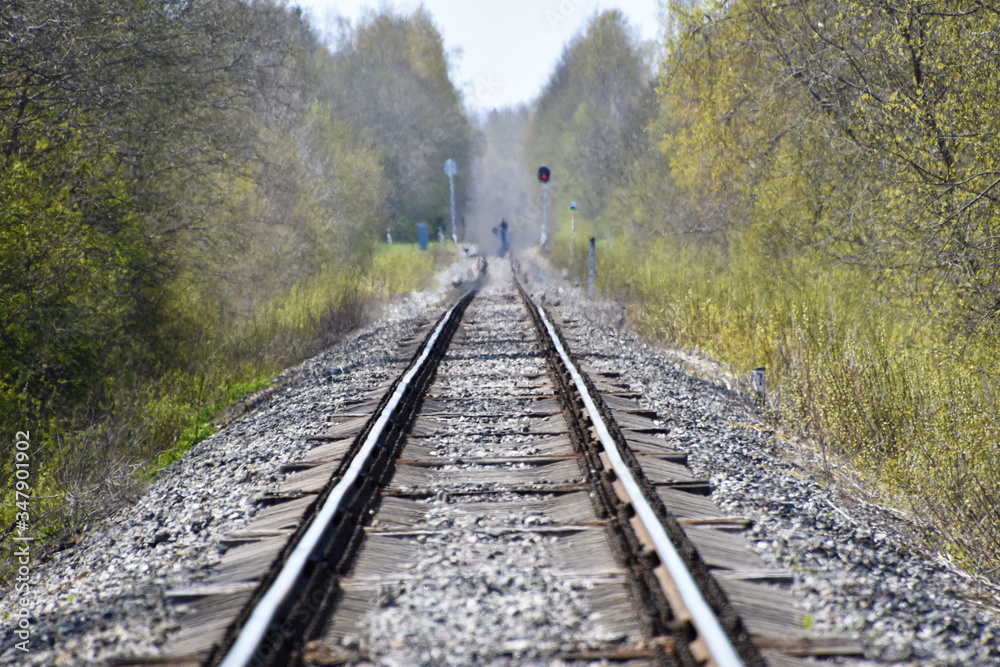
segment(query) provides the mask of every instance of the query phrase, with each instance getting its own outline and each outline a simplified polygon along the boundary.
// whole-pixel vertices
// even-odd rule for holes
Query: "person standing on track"
[[[508,237],[508,223],[502,218],[500,225],[492,229],[493,233],[499,238],[500,244],[498,251],[498,257],[505,257],[510,248]]]

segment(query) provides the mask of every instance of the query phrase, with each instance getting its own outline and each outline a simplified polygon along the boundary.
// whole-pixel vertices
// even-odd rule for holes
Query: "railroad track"
[[[222,665],[443,664],[794,665],[800,657],[857,653],[854,642],[811,636],[780,583],[790,575],[765,568],[741,536],[747,521],[726,517],[706,498],[710,486],[685,468],[685,455],[657,436],[664,428],[609,374],[586,374],[554,320],[499,266],[492,284],[461,299],[403,353],[414,355],[406,372],[390,385],[365,397],[313,437],[318,444],[306,459],[290,468],[294,473],[245,532],[228,538],[232,548],[213,583],[174,594],[198,610],[161,659],[127,662]]]

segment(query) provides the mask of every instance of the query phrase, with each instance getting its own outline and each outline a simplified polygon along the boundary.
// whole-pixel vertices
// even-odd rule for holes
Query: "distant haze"
[[[411,0],[377,3],[367,0],[291,0],[311,13],[317,28],[328,33],[336,33],[335,17],[340,14],[355,23],[367,8],[390,7],[409,14],[421,4],[432,15],[450,54],[453,82],[463,93],[467,107],[476,113],[532,101],[544,87],[567,43],[584,29],[589,19],[600,11],[620,8],[643,40],[652,40],[658,35],[657,0],[618,0],[607,2],[592,0],[509,0],[505,2],[457,2],[453,0],[425,0],[422,4]]]
[[[494,254],[499,244],[492,231],[503,219],[509,223],[509,239],[514,249],[537,244],[540,217],[531,205],[530,193],[535,189],[520,146],[520,137],[528,116],[527,109],[521,107],[517,109],[508,109],[488,114],[482,127],[483,139],[479,156],[471,170],[473,181],[469,191],[466,217],[469,240],[478,244],[485,254]]]

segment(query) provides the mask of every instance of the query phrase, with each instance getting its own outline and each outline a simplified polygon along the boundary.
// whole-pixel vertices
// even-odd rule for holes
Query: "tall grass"
[[[769,258],[733,243],[728,252],[660,241],[637,249],[621,242],[610,244],[599,256],[599,284],[606,290],[626,293],[638,303],[637,322],[647,335],[703,351],[748,377],[752,368],[766,365],[772,408],[782,427],[813,439],[828,462],[848,460],[879,489],[884,499],[902,506],[919,519],[928,547],[943,549],[968,569],[1000,580],[1000,435],[996,369],[1000,360],[1000,343],[988,333],[963,331],[949,324],[948,304],[941,303],[937,318],[897,300],[863,269],[816,259]]]
[[[370,285],[375,294],[385,297],[431,287],[435,272],[456,259],[453,244],[430,243],[427,251],[421,251],[417,245],[396,243],[392,245],[380,245],[373,262]]]
[[[368,268],[328,266],[292,287],[287,293],[234,320],[219,323],[212,335],[185,350],[187,370],[173,370],[156,377],[118,377],[101,405],[93,405],[85,414],[65,415],[42,424],[11,424],[13,430],[31,431],[31,471],[30,532],[37,554],[73,542],[87,523],[126,501],[189,449],[216,431],[226,408],[250,393],[268,386],[274,373],[307,357],[363,323],[370,305],[394,295],[429,287],[433,274],[454,256],[446,247],[423,253],[413,245],[378,246]],[[0,543],[7,547],[16,528],[17,498],[15,493],[12,456],[0,463]],[[12,559],[0,559],[0,584],[10,576]]]

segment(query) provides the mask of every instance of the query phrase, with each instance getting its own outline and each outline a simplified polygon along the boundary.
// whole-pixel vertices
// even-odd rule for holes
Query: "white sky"
[[[570,39],[583,31],[595,12],[616,8],[620,9],[645,41],[657,36],[656,0],[506,0],[502,2],[478,0],[424,0],[422,4],[431,15],[441,34],[452,65],[452,79],[462,92],[469,108],[474,111],[486,111],[533,100],[546,84],[559,58]],[[298,5],[310,12],[315,26],[323,31],[334,14],[344,15],[355,25],[365,9],[380,6],[379,0],[290,0],[289,4]],[[409,14],[421,3],[415,0],[393,0],[382,3]]]

